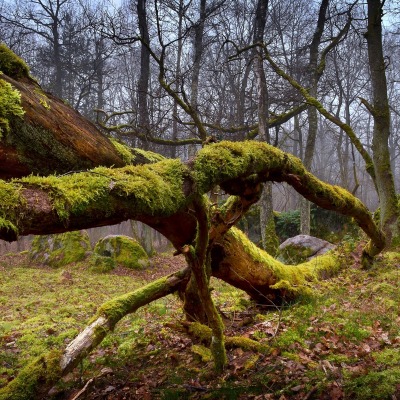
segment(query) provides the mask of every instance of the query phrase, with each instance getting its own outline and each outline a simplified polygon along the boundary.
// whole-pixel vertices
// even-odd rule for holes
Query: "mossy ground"
[[[279,308],[273,306],[261,308],[251,302],[245,294],[216,280],[212,280],[213,296],[222,314],[228,335],[240,335],[270,346],[271,351],[266,354],[256,353],[245,348],[232,347],[228,350],[229,366],[221,377],[215,376],[211,362],[205,357],[204,344],[189,336],[178,323],[182,315],[179,300],[173,295],[147,306],[121,321],[112,335],[75,371],[67,376],[58,389],[57,399],[66,399],[93,377],[95,384],[86,391],[85,398],[140,399],[239,399],[257,398],[278,399],[345,399],[389,399],[400,395],[400,253],[386,253],[371,271],[362,271],[356,263],[343,270],[338,277],[317,284],[313,295]],[[26,266],[26,256],[7,255],[0,258],[0,386],[4,385],[15,376],[20,368],[36,356],[49,349],[62,349],[90,319],[99,305],[113,297],[130,291],[147,282],[181,267],[182,261],[165,255],[152,260],[153,268],[149,271],[133,271],[119,267],[108,275],[94,274],[86,264],[75,264],[62,271],[43,267]]]

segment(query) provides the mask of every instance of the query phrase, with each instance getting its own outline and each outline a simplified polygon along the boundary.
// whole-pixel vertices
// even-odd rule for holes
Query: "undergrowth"
[[[211,362],[207,355],[207,345],[189,335],[181,323],[181,303],[175,295],[152,303],[122,320],[111,335],[73,372],[60,383],[54,393],[58,399],[68,398],[93,377],[96,384],[85,391],[86,398],[173,399],[245,399],[249,398],[284,399],[392,399],[400,396],[400,254],[387,252],[370,271],[364,271],[356,266],[345,268],[337,277],[317,283],[312,295],[303,297],[292,303],[281,306],[255,304],[242,292],[218,280],[212,279],[212,294],[223,317],[227,336],[242,336],[268,346],[269,352],[263,354],[241,347],[228,348],[229,365],[222,376],[215,376]],[[33,358],[50,349],[61,350],[87,323],[101,304],[107,300],[141,286],[145,281],[152,280],[154,272],[132,271],[125,273],[94,274],[86,265],[79,263],[66,267],[63,271],[17,263],[14,255],[0,258],[0,386],[4,386],[16,376],[18,370]]]

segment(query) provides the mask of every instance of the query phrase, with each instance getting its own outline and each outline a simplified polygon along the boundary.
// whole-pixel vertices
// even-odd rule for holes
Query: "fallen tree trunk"
[[[344,189],[324,183],[305,170],[299,159],[264,143],[250,141],[242,143],[223,142],[207,146],[201,150],[191,163],[185,164],[178,160],[164,160],[157,163],[143,166],[129,166],[118,169],[104,168],[58,177],[26,177],[9,183],[0,182],[0,239],[15,240],[18,234],[47,234],[111,224],[128,219],[137,219],[154,227],[170,239],[176,247],[192,241],[195,235],[195,225],[190,210],[194,196],[207,193],[211,188],[219,185],[228,193],[245,197],[247,189],[265,181],[287,182],[309,200],[322,207],[353,217],[371,240],[365,251],[365,256],[371,258],[381,251],[385,244],[384,236],[374,222],[370,213],[362,202]],[[171,218],[189,228],[182,232],[165,224],[162,220]]]

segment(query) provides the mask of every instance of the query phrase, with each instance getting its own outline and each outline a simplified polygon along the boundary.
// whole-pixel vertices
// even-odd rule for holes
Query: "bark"
[[[63,173],[73,170],[78,170],[92,168],[98,165],[122,167],[125,163],[110,141],[95,126],[66,104],[49,93],[43,91],[35,81],[27,77],[17,81],[4,74],[0,77],[11,85],[21,93],[21,103],[25,113],[23,119],[15,118],[10,121],[10,129],[0,141],[0,178],[5,179],[24,176],[32,173],[39,174]]]

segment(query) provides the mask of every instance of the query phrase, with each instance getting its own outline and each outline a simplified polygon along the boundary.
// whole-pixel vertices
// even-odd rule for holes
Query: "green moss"
[[[322,277],[331,276],[339,270],[341,264],[338,256],[331,252],[329,252],[321,256],[316,257],[309,261],[298,265],[286,265],[275,259],[266,252],[256,246],[248,239],[246,235],[237,228],[233,227],[228,234],[234,236],[243,247],[246,252],[251,256],[254,261],[264,264],[267,268],[271,269],[278,282],[271,286],[272,289],[284,289],[295,295],[303,294],[307,295],[311,293],[310,288],[310,282],[316,281]]]
[[[389,366],[399,366],[400,364],[400,348],[389,348],[382,350],[383,351],[373,353],[373,356],[376,362],[386,367]]]
[[[135,312],[140,307],[149,303],[149,299],[153,294],[158,292],[168,284],[168,276],[154,281],[139,289],[116,298],[105,303],[100,307],[94,320],[99,316],[105,315],[110,321],[109,325],[112,329],[118,321],[124,316],[129,313]]]
[[[276,233],[274,218],[270,218],[267,222],[267,223],[264,229],[265,229],[265,238],[264,248],[267,252],[273,256],[276,256],[277,250],[278,252],[279,243],[279,239]]]
[[[30,253],[30,258],[32,261],[46,264],[52,267],[61,267],[85,259],[87,252],[91,250],[91,247],[88,235],[86,231],[74,231],[61,234],[39,236],[35,236],[32,245]]]
[[[24,77],[29,77],[29,69],[25,62],[19,57],[2,42],[0,45],[0,71],[4,73],[12,78],[17,79]]]
[[[110,235],[98,241],[95,247],[94,252],[101,256],[110,258],[114,260],[114,264],[117,263],[122,265],[125,267],[135,269],[141,269],[149,265],[147,254],[140,244],[132,238],[121,235]]]
[[[98,273],[106,273],[111,271],[115,268],[116,264],[115,259],[107,256],[103,256],[99,254],[93,253],[90,258],[89,261],[89,267],[90,271]]]
[[[222,141],[222,142],[204,147],[197,155],[194,161],[195,177],[197,189],[200,193],[205,193],[217,184],[222,184],[227,181],[243,176],[247,176],[272,168],[277,167],[281,162],[285,160],[285,153],[275,148],[264,143],[249,141],[243,143]]]
[[[17,377],[4,388],[0,389],[0,400],[24,400],[36,398],[40,390],[45,386],[50,390],[51,385],[59,379],[61,375],[60,363],[62,352],[53,350],[42,356],[36,359],[21,370]]]
[[[136,154],[137,157],[138,155],[147,160],[148,163],[154,163],[165,160],[165,157],[160,154],[153,152],[144,150],[139,148],[132,149]]]
[[[135,155],[133,154],[132,153],[131,149],[126,145],[122,143],[113,138],[110,138],[110,140],[117,151],[123,160],[126,164],[131,164],[133,163],[135,159]]]
[[[345,390],[346,398],[365,400],[382,399],[380,400],[388,399],[392,399],[397,390],[398,385],[400,381],[400,367],[394,367],[392,368],[388,368],[383,371],[370,371],[364,375],[355,377],[350,374],[345,374]]]
[[[18,219],[18,207],[24,203],[20,195],[22,187],[18,184],[10,183],[0,180],[0,206],[1,204],[0,213],[0,229],[5,229],[13,232],[16,234],[18,233],[18,229],[16,223]]]
[[[268,345],[260,343],[254,340],[250,339],[246,337],[238,336],[234,336],[236,337],[226,337],[226,346],[231,347],[238,347],[244,350],[254,351],[262,353],[268,353],[270,351],[270,347]]]
[[[212,353],[210,349],[202,345],[194,345],[191,347],[191,351],[196,354],[200,356],[202,361],[205,362],[211,362],[213,359]]]
[[[16,90],[7,82],[0,78],[0,138],[5,134],[9,133],[10,127],[10,120],[16,117],[21,119],[24,115],[24,111],[21,105],[21,97],[20,92]]]

